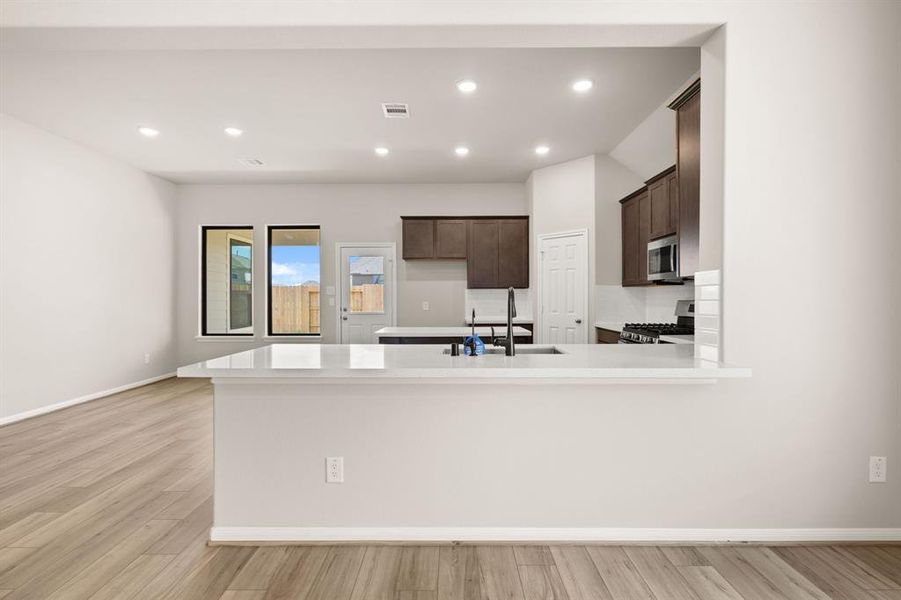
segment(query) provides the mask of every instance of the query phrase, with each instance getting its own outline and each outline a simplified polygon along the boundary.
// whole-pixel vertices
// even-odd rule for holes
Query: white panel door
[[[393,247],[369,246],[354,247],[342,245],[340,251],[339,286],[340,344],[368,344],[377,343],[375,332],[382,328],[394,325],[394,304],[395,300],[394,269],[395,252]]]
[[[542,237],[540,244],[540,278],[541,310],[540,317],[542,334],[541,339],[542,343],[558,344],[587,343],[587,299],[588,271],[586,247],[587,243],[585,232],[576,233]]]

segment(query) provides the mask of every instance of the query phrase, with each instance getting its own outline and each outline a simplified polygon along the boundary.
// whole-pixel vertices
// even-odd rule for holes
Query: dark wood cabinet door
[[[678,233],[679,229],[679,198],[678,177],[675,171],[666,178],[669,200],[670,217],[671,229],[673,233]]]
[[[698,268],[699,250],[699,207],[700,155],[700,93],[697,92],[681,104],[677,110],[677,149],[678,161],[677,165],[679,196],[679,253],[680,273],[681,277],[693,277]]]
[[[469,288],[498,288],[499,247],[500,233],[499,220],[473,220],[469,222],[467,262],[467,282]]]
[[[650,228],[649,235],[651,239],[662,237],[672,233],[669,190],[665,177],[656,181],[649,185],[648,189],[649,201],[649,216]]]
[[[623,286],[636,284],[638,280],[638,261],[639,217],[639,203],[637,197],[626,201],[622,205],[622,282]]]
[[[435,223],[435,258],[454,259],[465,259],[467,256],[467,221],[463,219],[438,219]]]
[[[622,203],[622,286],[645,285],[649,283],[647,279],[647,244],[650,237],[650,222],[651,216],[649,196],[647,187],[639,194],[634,195]]]
[[[432,219],[404,219],[402,223],[402,255],[403,259],[430,259],[435,258],[435,221]]]
[[[498,287],[505,288],[511,287],[518,288],[527,288],[529,284],[529,224],[527,219],[512,219],[498,221],[499,235],[498,266]]]
[[[639,229],[637,257],[638,269],[636,284],[641,285],[645,285],[650,283],[647,277],[647,245],[650,238],[650,205],[649,194],[646,192],[638,198]]]

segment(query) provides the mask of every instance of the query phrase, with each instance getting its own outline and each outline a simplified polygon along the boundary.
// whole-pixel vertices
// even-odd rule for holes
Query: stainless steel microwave
[[[648,242],[647,261],[647,280],[652,281],[680,280],[679,269],[678,240],[676,235],[666,237]]]

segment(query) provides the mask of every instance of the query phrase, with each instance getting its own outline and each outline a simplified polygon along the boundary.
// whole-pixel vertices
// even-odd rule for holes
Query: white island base
[[[471,358],[442,356],[439,346],[273,346],[180,368],[179,376],[212,376],[215,387],[215,512],[211,541],[220,543],[342,541],[518,541],[660,539],[662,528],[693,527],[704,515],[704,506],[680,504],[684,477],[704,471],[685,467],[704,446],[701,414],[717,411],[719,387],[743,382],[723,382],[718,385],[683,385],[695,382],[749,376],[748,370],[700,363],[672,346],[653,351],[635,346],[617,348],[658,374],[656,381],[632,366],[636,378],[628,378],[623,355],[615,356],[599,346],[559,346],[564,355]],[[326,483],[326,457],[344,457],[344,483]],[[530,377],[520,368],[528,362],[542,377]],[[678,376],[677,369],[697,370],[693,376]],[[301,356],[318,361],[318,367],[302,364]],[[453,374],[429,374],[449,368]],[[649,467],[657,474],[649,482]],[[673,385],[651,385],[662,380]]]

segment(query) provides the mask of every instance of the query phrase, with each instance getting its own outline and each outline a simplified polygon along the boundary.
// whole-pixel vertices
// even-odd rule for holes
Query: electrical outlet
[[[151,354],[149,353],[145,353],[144,356],[144,364],[150,364],[151,360]]]
[[[343,483],[344,481],[343,457],[326,457],[326,483]]]
[[[887,457],[871,456],[869,459],[869,483],[885,483],[887,480]]]
[[[429,302],[427,301],[423,301],[422,304],[422,310],[425,311],[429,311]]]

